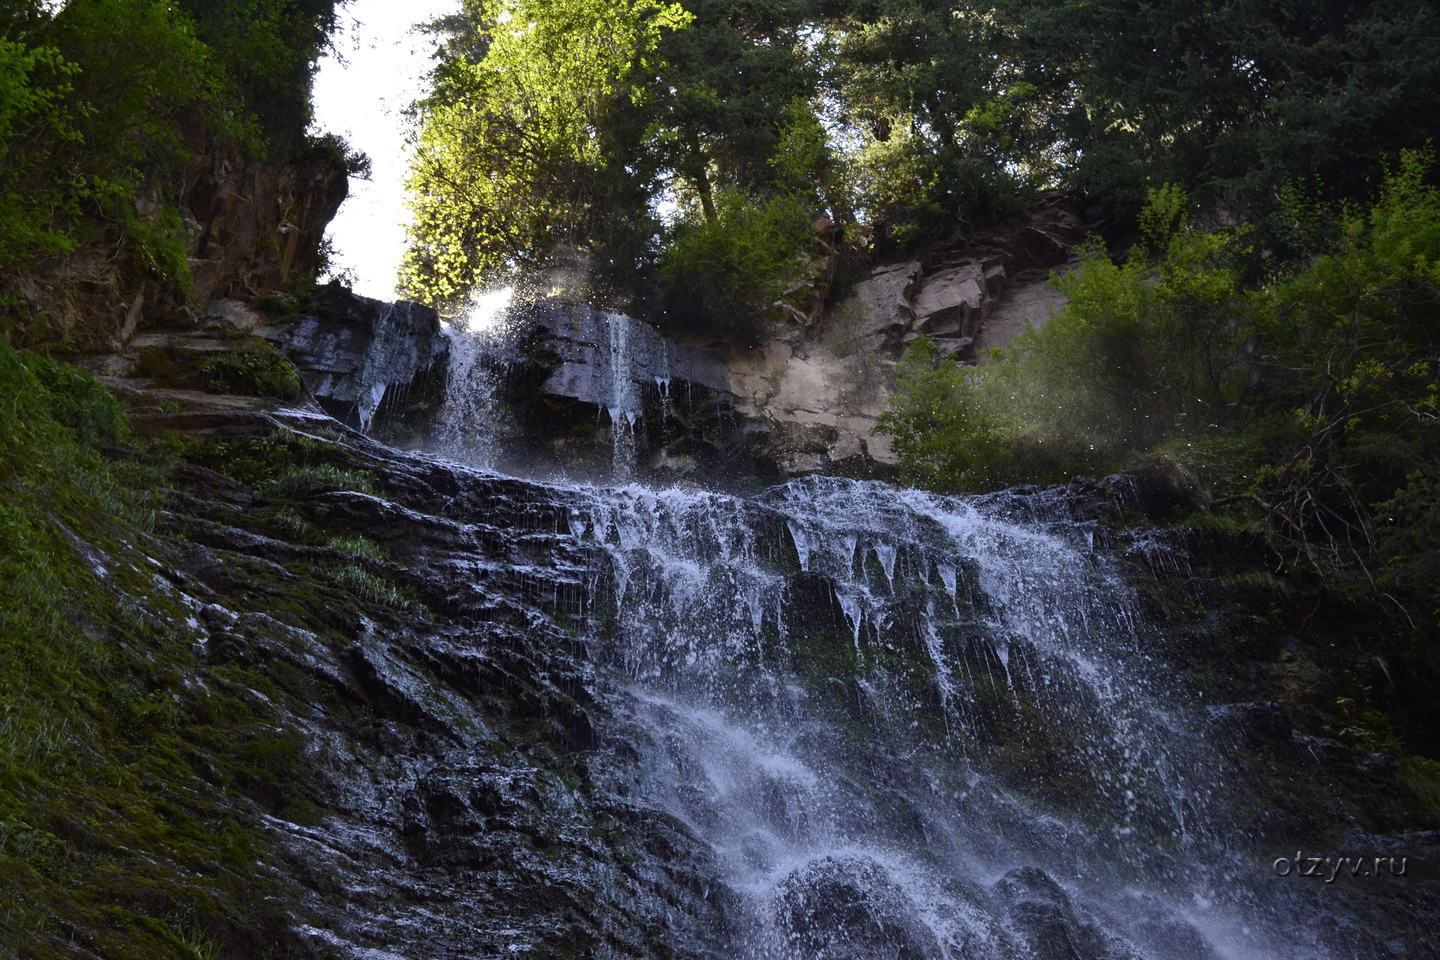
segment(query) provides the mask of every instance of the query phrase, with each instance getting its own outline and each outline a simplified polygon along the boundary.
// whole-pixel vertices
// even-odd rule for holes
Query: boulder
[[[880,267],[867,279],[855,285],[852,295],[845,308],[852,312],[864,335],[897,338],[909,330],[915,318],[909,299],[916,288],[922,265],[916,260]]]
[[[520,326],[538,335],[536,346],[552,355],[557,364],[541,389],[548,395],[569,398],[622,413],[637,414],[644,387],[654,386],[663,389],[672,382],[702,386],[713,391],[730,392],[732,386],[722,358],[713,351],[677,343],[662,336],[655,328],[621,314],[548,298],[523,308]]]
[[[779,885],[777,917],[795,956],[807,960],[939,960],[944,954],[934,933],[927,927],[905,891],[894,883],[881,865],[866,857],[827,857],[795,870]]]
[[[340,288],[321,299],[310,313],[302,315],[289,325],[265,328],[262,333],[294,362],[307,389],[325,411],[351,427],[369,431],[377,418],[398,420],[415,419],[415,404],[431,411],[442,400],[450,341],[442,334],[437,312],[430,307],[408,302],[391,303],[370,299]]]
[[[992,889],[996,897],[1007,909],[1012,927],[1029,948],[1026,956],[1041,960],[1115,960],[1125,955],[1115,953],[1097,928],[1079,921],[1067,893],[1043,870],[1033,865],[1009,871]]]
[[[265,319],[259,312],[242,302],[228,299],[220,299],[211,303],[204,314],[206,318],[215,321],[232,330],[249,333],[265,323]]]
[[[950,335],[957,336],[970,336],[983,320],[990,301],[984,268],[978,264],[966,264],[944,270],[924,280],[914,298],[913,307],[917,322],[924,333],[934,336]]]

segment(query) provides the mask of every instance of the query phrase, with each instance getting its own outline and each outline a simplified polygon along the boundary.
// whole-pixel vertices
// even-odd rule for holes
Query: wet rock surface
[[[339,288],[328,290],[310,310],[287,322],[265,326],[259,331],[280,349],[299,371],[309,393],[325,411],[347,425],[392,439],[401,427],[413,435],[432,419],[443,398],[449,342],[442,334],[437,312],[417,303],[376,301]],[[236,315],[242,311],[232,306],[228,312]]]
[[[543,485],[396,452],[315,411],[155,412],[138,423],[209,443],[177,474],[151,552],[163,568],[147,607],[188,627],[195,662],[184,682],[236,690],[295,753],[283,777],[254,776],[237,787],[267,846],[259,852],[281,914],[271,955],[344,958],[509,956],[839,958],[1025,957],[1205,960],[1220,956],[1395,958],[1423,950],[1439,935],[1433,877],[1285,886],[1269,867],[1289,847],[1406,851],[1418,861],[1437,848],[1434,836],[1389,835],[1379,797],[1396,783],[1381,764],[1364,774],[1347,752],[1314,751],[1268,703],[1203,704],[1174,674],[1186,655],[1171,649],[1130,584],[1169,583],[1126,556],[1145,533],[1128,527],[1122,479],[956,500],[839,479],[802,479],[746,501],[716,494]],[[278,467],[266,478],[245,473],[261,451]]]
[[[938,960],[944,955],[934,933],[924,924],[904,891],[892,882],[881,866],[874,861],[826,858],[795,871],[780,884],[778,896],[781,918],[797,957],[816,960]]]

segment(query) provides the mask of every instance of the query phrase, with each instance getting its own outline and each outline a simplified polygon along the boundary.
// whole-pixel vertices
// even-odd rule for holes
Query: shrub
[[[1241,287],[1236,261],[1246,253],[1236,232],[1203,233],[1174,228],[1185,202],[1178,190],[1155,191],[1144,225],[1147,238],[1165,254],[1153,267],[1145,246],[1137,246],[1124,264],[1114,264],[1098,246],[1084,249],[1079,272],[1053,280],[1070,298],[1069,306],[1040,330],[1027,330],[1006,353],[993,355],[986,367],[960,368],[941,358],[923,340],[914,345],[899,367],[899,391],[883,423],[894,435],[905,472],[920,482],[945,489],[974,490],[1010,483],[1061,481],[1082,473],[1110,472],[1165,439],[1202,434],[1246,395],[1250,381],[1243,348],[1257,304]]]
[[[293,400],[301,396],[303,388],[299,375],[292,364],[268,347],[226,353],[203,361],[198,368],[210,392]]]

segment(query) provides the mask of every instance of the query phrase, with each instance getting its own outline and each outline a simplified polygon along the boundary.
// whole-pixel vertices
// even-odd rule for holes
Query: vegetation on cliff
[[[75,948],[115,957],[214,957],[218,950],[208,937],[216,922],[244,911],[263,923],[262,883],[253,870],[254,839],[223,797],[200,786],[188,764],[207,737],[215,747],[246,726],[248,710],[224,695],[183,696],[178,674],[193,657],[179,631],[186,617],[178,610],[154,607],[153,562],[138,545],[154,526],[159,500],[152,486],[164,478],[163,459],[106,456],[128,437],[123,416],[114,398],[92,379],[61,364],[0,346],[0,401],[8,412],[0,429],[0,635],[0,877],[0,940],[12,956],[71,957]],[[222,748],[213,758],[232,770],[268,759],[243,760]]]
[[[899,391],[885,420],[910,479],[934,488],[967,491],[1110,472],[1157,448],[1200,469],[1233,470],[1217,490],[1230,509],[1258,510],[1271,537],[1314,561],[1345,566],[1355,545],[1377,550],[1396,510],[1416,508],[1420,489],[1440,478],[1440,341],[1435,337],[1440,310],[1440,191],[1424,182],[1428,162],[1410,152],[1368,213],[1296,203],[1292,216],[1314,241],[1328,228],[1336,237],[1304,264],[1246,284],[1250,229],[1199,230],[1185,224],[1186,197],[1175,187],[1155,192],[1142,220],[1145,237],[1120,264],[1093,246],[1074,275],[1056,278],[1071,302],[1051,323],[1025,334],[985,366],[967,368],[939,360],[926,341],[920,340],[902,361]]]
[[[106,244],[138,274],[154,274],[183,294],[190,280],[186,246],[190,238],[179,204],[189,158],[217,142],[252,158],[283,160],[305,145],[311,73],[335,20],[335,0],[232,0],[172,4],[148,0],[74,0],[65,4],[4,0],[0,17],[0,276],[25,271],[38,257],[69,254],[86,245]]]
[[[1433,157],[1407,151],[1370,209],[1328,206],[1289,195],[1285,225],[1308,255],[1255,275],[1253,228],[1198,229],[1187,222],[1187,198],[1175,187],[1154,192],[1142,220],[1144,239],[1119,264],[1093,246],[1075,273],[1055,280],[1071,298],[1067,309],[979,367],[957,367],[920,339],[901,361],[898,391],[881,425],[893,433],[904,473],[914,482],[937,489],[968,492],[1115,472],[1144,457],[1142,471],[1162,471],[1179,492],[1163,516],[1220,553],[1231,549],[1232,574],[1257,560],[1271,569],[1254,573],[1286,591],[1299,588],[1314,610],[1329,610],[1333,629],[1362,662],[1407,664],[1398,678],[1382,669],[1383,686],[1410,685],[1409,728],[1423,732],[1432,722],[1434,665],[1425,651],[1440,627],[1440,394],[1440,191],[1426,182]]]
[[[413,185],[417,215],[405,283],[406,294],[433,303],[457,302],[480,279],[532,266],[557,249],[580,250],[594,273],[632,289],[659,286],[659,306],[721,328],[737,316],[774,313],[776,277],[753,271],[759,253],[788,265],[838,243],[854,257],[884,257],[961,239],[984,218],[1015,208],[1036,188],[1083,189],[1124,215],[1138,213],[1149,190],[1175,183],[1205,212],[1254,222],[1273,244],[1284,242],[1282,190],[1302,180],[1329,200],[1368,198],[1386,163],[1434,138],[1440,109],[1440,18],[1424,0],[1284,7],[1233,0],[1217,4],[1008,0],[980,6],[863,0],[832,3],[699,0],[673,5],[485,1],[436,26],[447,37],[431,94],[420,105]],[[600,21],[625,24],[607,61],[582,54],[521,98],[502,94],[552,49],[587,51]],[[707,315],[696,286],[726,301]],[[756,232],[752,221],[778,221],[786,228]]]
[[[419,106],[415,232],[406,281],[413,296],[451,304],[488,276],[533,268],[567,247],[637,287],[654,282],[670,308],[732,331],[788,307],[822,247],[875,258],[949,242],[1044,185],[1077,186],[1140,218],[1144,241],[1120,264],[1095,247],[1067,284],[1070,310],[979,371],[936,360],[923,339],[907,359],[891,424],[913,480],[959,491],[1113,470],[1149,453],[1178,492],[1165,517],[1201,545],[1241,619],[1273,640],[1302,597],[1347,615],[1349,674],[1333,664],[1323,722],[1358,752],[1412,750],[1436,707],[1413,696],[1393,712],[1370,681],[1433,672],[1426,646],[1440,628],[1440,396],[1440,198],[1415,147],[1438,123],[1434,6],[1422,2],[1310,5],[1303,14],[1249,3],[1004,2],[985,8],[862,0],[837,4],[563,0],[477,0],[449,22],[433,95]],[[390,487],[359,450],[254,420],[223,440],[138,442],[112,399],[96,382],[53,361],[0,344],[0,932],[32,955],[176,956],[263,955],[304,918],[299,890],[275,892],[277,852],[262,824],[316,817],[305,737],[364,740],[377,758],[432,720],[408,695],[388,688],[362,643],[377,622],[399,637],[438,610],[470,631],[496,621],[490,584],[407,570],[394,557],[419,535],[376,497],[317,499],[341,491],[428,500],[436,514],[470,502],[439,469],[433,490],[396,463]],[[27,271],[39,258],[100,244],[183,289],[189,229],[177,198],[197,138],[219,138],[250,156],[284,156],[304,141],[310,68],[334,18],[334,0],[72,0],[66,5],[0,1],[0,275]],[[496,565],[509,590],[550,597],[554,607],[508,605],[487,665],[441,664],[469,716],[502,722],[526,757],[593,746],[582,683],[545,660],[571,641],[568,583],[537,584],[531,572],[564,565],[517,550]],[[235,350],[194,371],[214,390],[294,398],[295,371],[267,352]],[[489,492],[465,521],[553,532],[566,514]],[[1263,658],[1205,622],[1189,652],[1198,663],[1233,641],[1246,670]],[[479,816],[478,842],[571,851]],[[1411,755],[1404,768],[1416,793],[1440,797],[1436,764]],[[927,696],[929,676],[896,651],[894,672]],[[1395,169],[1370,209],[1334,204],[1367,197],[1388,160]],[[828,651],[852,649],[842,611],[835,607]],[[593,849],[629,857],[598,818]],[[1189,580],[1160,601],[1196,608]],[[567,759],[549,767],[557,782],[586,769]],[[1367,645],[1375,630],[1404,625],[1387,647]],[[1266,686],[1250,677],[1223,692],[1246,697]]]

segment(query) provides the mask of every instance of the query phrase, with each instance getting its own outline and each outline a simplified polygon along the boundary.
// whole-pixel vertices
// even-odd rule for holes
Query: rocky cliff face
[[[1076,243],[1099,228],[1098,211],[1087,211],[1071,196],[1045,198],[1032,215],[923,259],[878,267],[825,312],[797,313],[754,345],[659,331],[634,319],[557,299],[476,309],[449,334],[465,356],[448,373],[447,401],[432,428],[410,432],[461,458],[531,474],[602,478],[646,477],[752,487],[812,474],[878,478],[892,476],[895,459],[875,425],[894,386],[894,361],[921,334],[962,363],[976,363],[983,348],[1002,346],[1029,324],[1040,325],[1064,302],[1048,281],[1049,272],[1070,264]]]
[[[1107,960],[1390,958],[1425,955],[1439,937],[1434,835],[1405,834],[1407,794],[1389,768],[1361,762],[1335,742],[1297,731],[1297,715],[1256,695],[1264,683],[1200,684],[1212,658],[1148,597],[1204,595],[1222,604],[1220,584],[1192,571],[1185,542],[1123,519],[1164,492],[1142,476],[958,501],[841,479],[805,478],[746,501],[700,492],[592,489],[530,483],[393,451],[315,411],[148,411],[136,416],[141,431],[188,438],[158,530],[103,546],[72,541],[106,589],[134,591],[134,616],[175,661],[173,688],[186,750],[182,779],[155,785],[175,821],[200,796],[245,853],[232,861],[145,864],[183,876],[248,876],[264,913],[182,914],[184,897],[138,892],[130,910],[188,920],[218,954],[342,959],[494,956],[804,960],[870,957]],[[1297,848],[1336,855],[1410,856],[1408,876],[1345,877],[1338,885],[1277,876],[1270,863]],[[222,759],[216,737],[242,721],[248,738]],[[77,832],[68,842],[79,864],[104,838]]]
[[[234,152],[209,150],[199,134],[185,177],[187,188],[178,203],[193,289],[181,290],[174,278],[162,276],[129,239],[109,224],[92,225],[97,238],[68,257],[44,260],[17,281],[20,340],[29,343],[61,343],[84,355],[122,351],[136,333],[152,321],[171,319],[197,304],[201,310],[218,298],[249,300],[283,289],[291,277],[313,278],[323,232],[347,194],[348,182],[343,160],[328,148],[320,148],[283,163],[256,162]],[[140,197],[134,201],[136,217],[160,226],[163,213],[158,198]]]
[[[191,187],[183,200],[190,234],[190,265],[195,277],[197,301],[206,304],[217,298],[250,299],[279,290],[293,276],[314,277],[323,233],[347,195],[348,181],[343,159],[324,146],[277,167],[256,163],[234,154],[199,155],[192,163]]]
[[[1075,244],[1100,225],[1070,196],[1049,197],[1028,217],[921,260],[879,266],[829,309],[796,314],[755,345],[661,332],[629,317],[558,299],[519,303],[462,318],[444,331],[435,312],[413,304],[387,304],[331,289],[298,316],[268,308],[262,295],[282,288],[287,276],[313,271],[321,233],[344,195],[344,174],[334,157],[322,151],[272,175],[224,157],[198,159],[188,208],[193,214],[191,250],[201,309],[177,309],[142,281],[127,303],[119,268],[109,264],[106,283],[79,282],[84,257],[71,258],[62,284],[60,322],[85,349],[84,365],[128,391],[203,386],[195,377],[175,379],[174,369],[239,347],[234,338],[262,338],[294,364],[315,402],[345,423],[402,446],[433,449],[470,462],[532,475],[689,481],[747,490],[813,473],[877,479],[893,476],[895,459],[875,425],[894,386],[894,361],[914,339],[925,334],[960,363],[976,363],[981,348],[1001,346],[1028,324],[1041,324],[1063,302],[1048,281],[1049,270],[1069,263]],[[186,407],[206,406],[190,396]]]

